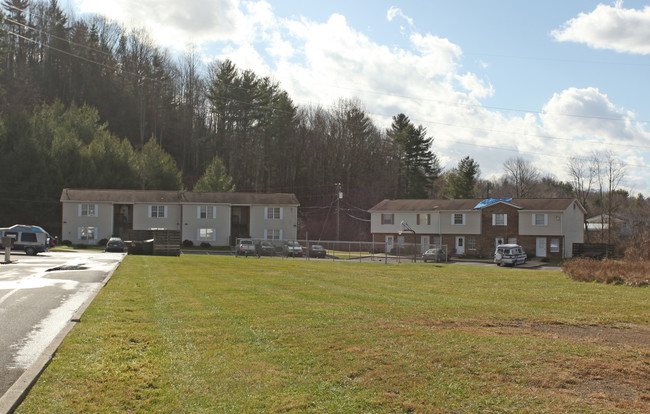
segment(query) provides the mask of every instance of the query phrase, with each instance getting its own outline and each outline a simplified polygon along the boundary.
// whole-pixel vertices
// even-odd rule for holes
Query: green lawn
[[[424,412],[485,413],[521,412],[638,413],[650,411],[650,335],[650,293],[648,289],[569,281],[561,272],[448,265],[354,263],[184,255],[180,257],[128,256],[84,315],[17,412],[22,413],[117,412],[204,413],[278,412],[364,413]]]

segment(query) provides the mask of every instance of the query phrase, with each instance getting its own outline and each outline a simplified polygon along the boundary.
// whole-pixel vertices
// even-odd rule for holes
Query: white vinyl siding
[[[150,218],[167,218],[168,208],[167,206],[161,205],[152,205],[148,206],[148,214]]]
[[[198,206],[197,209],[197,218],[200,219],[212,219],[216,218],[216,206]]]
[[[79,216],[82,217],[97,217],[98,205],[96,204],[79,204]]]

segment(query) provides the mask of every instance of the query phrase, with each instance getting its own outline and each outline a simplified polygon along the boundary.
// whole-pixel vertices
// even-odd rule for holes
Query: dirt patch
[[[617,326],[583,325],[570,325],[558,323],[516,322],[484,322],[483,325],[488,328],[526,330],[532,333],[541,333],[556,339],[569,339],[587,342],[615,345],[628,345],[650,349],[650,326],[628,324]]]
[[[554,340],[587,344],[617,350],[610,355],[606,352],[597,354],[581,356],[551,356],[541,364],[537,364],[525,375],[526,383],[539,392],[565,399],[580,401],[605,410],[632,412],[650,412],[650,326],[646,325],[623,324],[614,326],[586,325],[570,325],[559,323],[546,323],[523,321],[500,321],[460,320],[458,321],[430,321],[424,324],[444,330],[466,330],[481,335],[535,336]]]

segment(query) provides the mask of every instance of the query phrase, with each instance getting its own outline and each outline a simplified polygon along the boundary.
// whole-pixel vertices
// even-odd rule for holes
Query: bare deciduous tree
[[[530,162],[520,157],[515,157],[507,160],[504,164],[507,178],[511,179],[515,188],[515,194],[517,198],[526,198],[534,196],[534,189],[539,179],[540,174],[538,169],[533,166]]]

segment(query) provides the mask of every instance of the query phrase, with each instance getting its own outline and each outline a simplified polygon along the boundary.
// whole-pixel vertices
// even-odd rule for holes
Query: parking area
[[[28,383],[29,378],[23,378],[37,363],[46,363],[50,355],[46,355],[43,362],[44,353],[50,353],[53,341],[62,340],[78,316],[77,312],[83,310],[105,283],[106,279],[117,267],[124,257],[124,253],[107,253],[95,251],[81,251],[77,252],[48,252],[33,256],[12,252],[11,263],[0,264],[0,348],[0,413],[7,411],[13,401],[18,397],[22,387],[16,387],[16,383]],[[35,375],[41,370],[36,370]]]

